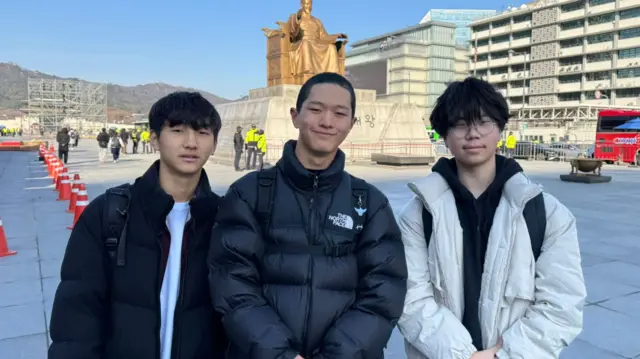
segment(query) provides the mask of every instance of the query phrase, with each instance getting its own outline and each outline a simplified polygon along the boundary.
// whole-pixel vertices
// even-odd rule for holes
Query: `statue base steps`
[[[372,153],[371,156],[371,161],[378,165],[397,166],[426,166],[430,164],[435,162],[435,156],[403,155],[405,154],[394,154]]]
[[[375,90],[358,90],[356,92],[356,123],[341,147],[350,162],[365,160],[370,162],[372,153],[397,154],[420,156],[435,156],[434,148],[430,140],[423,121],[423,112],[414,105],[377,101]],[[250,90],[247,100],[232,102],[215,106],[222,117],[223,125],[219,135],[217,150],[212,160],[219,161],[223,157],[233,158],[233,135],[237,126],[241,126],[243,137],[253,123],[260,129],[264,129],[267,140],[267,152],[265,160],[273,164],[280,158],[284,142],[298,137],[298,130],[294,128],[290,115],[290,109],[295,107],[300,85],[279,85],[265,88]]]

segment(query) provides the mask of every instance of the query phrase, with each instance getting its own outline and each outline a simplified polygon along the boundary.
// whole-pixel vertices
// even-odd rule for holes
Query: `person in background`
[[[118,133],[116,131],[112,131],[110,137],[109,144],[108,142],[108,147],[110,150],[112,154],[113,159],[113,163],[117,163],[119,159],[121,149],[124,145],[122,140]]]
[[[440,158],[427,177],[408,186],[415,195],[404,208],[399,217],[409,273],[404,312],[397,325],[405,339],[407,357],[411,359],[482,359],[507,358],[557,359],[563,349],[567,347],[582,330],[584,305],[586,296],[575,218],[567,208],[527,177],[516,161],[496,154],[495,149],[510,116],[508,106],[503,96],[488,82],[470,76],[466,80],[453,82],[438,99],[430,117],[431,125],[441,133],[454,158]]]
[[[132,152],[133,154],[137,154],[138,147],[140,140],[140,129],[138,128],[139,129],[134,129],[134,130],[131,135],[132,143]]]
[[[257,145],[257,129],[255,124],[252,124],[250,130],[246,132],[245,141],[245,150],[247,151],[246,158],[246,170],[255,169],[256,165]]]
[[[127,154],[127,147],[130,135],[130,133],[124,128],[122,128],[120,132],[120,137],[122,141],[122,152],[123,154]]]
[[[77,133],[75,129],[70,129],[69,133],[70,139],[70,149],[72,150],[76,148],[76,141]]]
[[[509,132],[509,134],[506,139],[505,144],[506,152],[506,156],[509,158],[513,158],[515,154],[516,144],[517,144],[517,140],[513,132]]]
[[[243,149],[244,141],[244,140],[241,133],[242,129],[242,127],[237,125],[236,132],[234,135],[233,141],[234,147],[234,167],[236,171],[240,171],[241,170],[240,166],[240,162]]]
[[[345,171],[345,154],[338,148],[355,124],[356,99],[353,87],[343,76],[335,73],[321,73],[311,78],[302,86],[294,108],[290,110],[293,125],[299,130],[298,140],[290,140],[285,145],[282,157],[274,167],[249,173],[233,183],[221,201],[211,239],[209,264],[211,294],[214,307],[220,314],[230,342],[226,359],[266,358],[298,358],[383,359],[384,350],[402,310],[406,288],[406,265],[400,231],[388,200],[377,188]]]
[[[266,137],[264,133],[264,130],[260,129],[257,133],[257,152],[256,152],[258,160],[258,170],[262,170],[264,166],[264,156],[265,158],[267,148]]]
[[[151,108],[149,116],[152,143],[160,152],[159,158],[133,183],[115,187],[91,201],[76,223],[68,241],[61,268],[60,283],[56,292],[51,314],[49,359],[224,359],[227,342],[220,318],[213,310],[207,280],[207,259],[212,229],[218,209],[219,196],[212,192],[210,183],[203,167],[215,149],[221,125],[221,118],[213,105],[197,92],[176,92],[161,98]],[[8,357],[1,352],[2,359],[18,359]],[[122,141],[114,134],[113,141]]]
[[[108,151],[110,138],[109,134],[106,132],[106,128],[102,128],[100,132],[97,136],[96,139],[98,143],[99,149],[99,162],[103,162],[106,160],[106,156]]]
[[[71,139],[69,134],[69,130],[64,126],[56,135],[56,140],[58,144],[58,157],[62,160],[64,164],[67,164],[68,158],[69,148]]]
[[[142,152],[146,154],[151,153],[150,138],[150,133],[148,129],[144,128],[141,134],[141,140],[143,147]]]

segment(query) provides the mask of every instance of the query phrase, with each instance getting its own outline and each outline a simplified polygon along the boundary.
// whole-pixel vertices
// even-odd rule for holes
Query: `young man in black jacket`
[[[219,317],[212,308],[208,289],[206,261],[214,218],[217,212],[219,197],[212,192],[203,166],[214,151],[221,126],[221,119],[214,106],[198,93],[177,92],[160,99],[150,110],[149,121],[152,145],[160,152],[160,159],[132,185],[125,185],[111,189],[91,202],[77,222],[69,240],[61,270],[61,281],[55,296],[50,327],[52,342],[48,359],[222,359],[226,343]]]
[[[58,143],[58,157],[62,160],[65,165],[68,161],[68,156],[70,143],[71,139],[67,128],[63,128],[56,134],[56,140]]]
[[[375,187],[345,172],[345,154],[338,148],[354,125],[356,102],[354,89],[344,77],[334,73],[323,73],[312,77],[301,89],[291,115],[294,126],[299,130],[298,140],[287,141],[282,157],[273,168],[248,174],[234,183],[220,203],[225,209],[219,213],[213,232],[210,253],[210,282],[214,306],[223,316],[223,322],[230,341],[227,359],[264,358],[349,358],[382,359],[383,350],[402,311],[406,289],[406,266],[400,231],[387,198]]]

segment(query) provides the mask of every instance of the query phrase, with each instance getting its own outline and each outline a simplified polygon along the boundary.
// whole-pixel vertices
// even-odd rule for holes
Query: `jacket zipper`
[[[187,252],[184,256],[184,272],[181,268],[180,280],[179,297],[174,310],[174,330],[172,338],[172,358],[180,358],[181,346],[182,341],[175,339],[179,338],[180,326],[180,321],[176,320],[178,317],[178,313],[182,310],[184,301],[185,285],[186,279],[188,278],[189,262],[189,255],[194,251],[189,251],[188,248],[190,245],[194,245],[196,244],[189,241],[196,241],[195,228],[195,219],[191,219],[187,224],[191,236],[187,238],[187,246],[183,246],[183,250]]]
[[[313,264],[314,256],[310,255],[307,274],[307,287],[308,299],[306,305],[305,315],[302,339],[302,351],[306,357],[307,347],[307,334],[310,308],[312,307],[312,284],[311,284],[313,273]],[[309,202],[309,235],[308,237],[309,245],[314,245],[317,231],[316,226],[316,213],[315,213],[318,184],[318,177],[316,174],[313,179],[313,187],[312,196]]]

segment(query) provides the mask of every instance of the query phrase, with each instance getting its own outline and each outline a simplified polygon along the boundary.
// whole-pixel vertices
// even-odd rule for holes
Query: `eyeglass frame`
[[[483,119],[479,121],[473,121],[470,125],[463,121],[462,120],[456,123],[448,132],[452,134],[458,139],[462,139],[469,135],[472,128],[475,128],[480,137],[485,137],[491,134],[497,127],[497,122],[491,119]],[[491,129],[486,133],[481,131],[477,123],[486,124],[491,124]],[[457,127],[462,124],[466,129],[462,135],[457,134],[457,130],[463,130]]]

